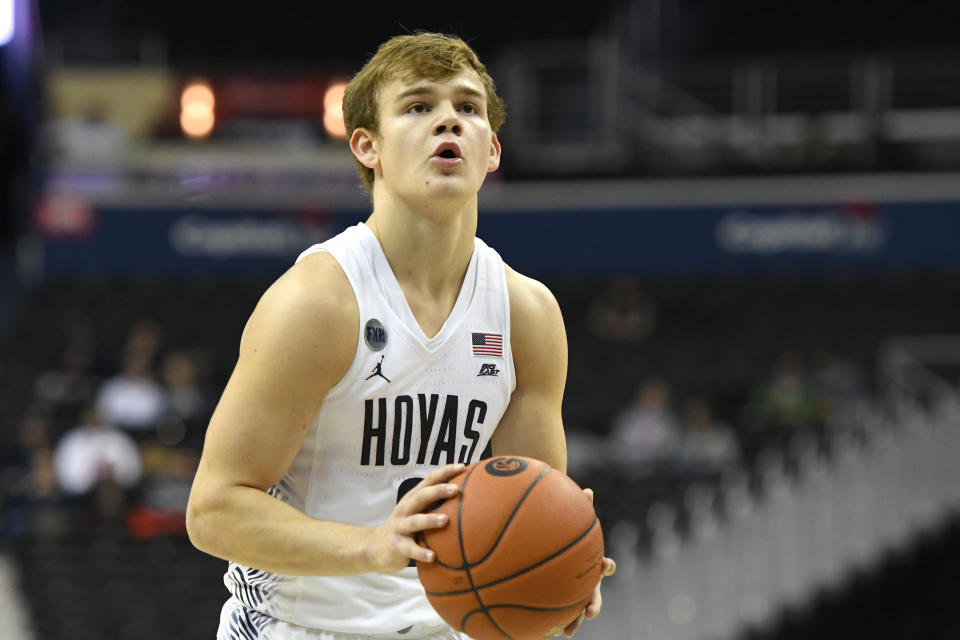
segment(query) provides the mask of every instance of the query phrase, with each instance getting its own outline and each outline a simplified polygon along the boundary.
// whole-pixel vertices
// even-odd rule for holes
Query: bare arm
[[[348,369],[355,352],[359,320],[354,294],[343,272],[329,255],[310,256],[282,276],[264,295],[251,316],[242,337],[238,361],[211,420],[187,510],[187,527],[192,544],[207,553],[252,567],[290,575],[345,575],[373,571],[392,572],[406,566],[409,559],[430,560],[427,551],[413,543],[411,532],[444,524],[434,517],[419,513],[433,502],[448,495],[445,481],[456,472],[446,467],[434,473],[400,502],[391,517],[380,527],[365,528],[314,519],[265,492],[285,474],[299,450],[323,398]]]
[[[566,471],[566,445],[561,411],[567,371],[567,339],[560,308],[551,292],[542,284],[507,268],[507,279],[511,308],[511,342],[516,373],[516,387],[506,411],[494,433],[492,444],[493,452],[498,455],[519,455],[539,459],[562,471]]]
[[[500,455],[520,455],[539,459],[562,471],[566,471],[566,444],[562,418],[562,403],[568,365],[567,339],[561,312],[554,296],[544,285],[507,269],[507,279],[511,305],[511,338],[517,381],[510,403],[493,436],[493,453]],[[591,600],[580,615],[565,628],[552,630],[548,635],[573,636],[585,618],[598,616],[602,606],[601,586],[598,582]],[[614,575],[617,566],[611,558],[603,558],[600,579]],[[592,490],[584,489],[592,499]]]

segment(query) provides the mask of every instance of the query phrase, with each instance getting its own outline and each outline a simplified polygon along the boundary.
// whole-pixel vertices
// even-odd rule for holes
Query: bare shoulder
[[[356,308],[356,300],[351,286],[342,268],[333,256],[325,252],[319,252],[307,256],[295,264],[274,283],[267,294],[278,299],[290,299],[304,305],[323,308],[327,311],[335,311],[343,307],[347,311]]]
[[[506,279],[510,303],[511,329],[511,345],[519,383],[542,377],[544,370],[566,371],[567,338],[561,310],[553,293],[542,283],[506,267]]]
[[[324,397],[348,370],[355,354],[359,320],[355,296],[348,280],[334,259],[325,253],[303,259],[276,280],[263,295],[250,316],[242,336],[237,362],[208,427],[196,486],[221,487],[225,484],[251,486],[265,490],[277,481],[291,464]],[[209,489],[208,497],[216,494],[217,489]]]
[[[527,333],[541,334],[546,329],[558,329],[563,332],[563,322],[560,307],[555,297],[547,286],[506,266],[506,278],[511,310],[511,330],[515,338],[522,337]]]
[[[241,349],[266,343],[282,352],[303,356],[322,358],[326,364],[348,364],[353,355],[359,320],[356,298],[350,283],[342,269],[333,257],[326,253],[317,253],[306,257],[293,266],[268,288],[259,301],[245,328]]]

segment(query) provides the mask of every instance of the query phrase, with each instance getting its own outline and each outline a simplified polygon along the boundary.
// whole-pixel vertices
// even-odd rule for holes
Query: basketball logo
[[[447,527],[426,530],[418,536],[418,542],[435,553],[435,562],[417,562],[417,573],[430,604],[447,623],[473,640],[538,640],[549,636],[552,629],[564,628],[583,613],[602,574],[603,533],[591,500],[571,478],[544,462],[520,456],[496,457],[469,465],[450,481],[460,487],[460,493],[431,510],[448,516]]]
[[[486,464],[485,469],[491,475],[504,477],[516,475],[521,473],[528,468],[528,461],[519,458],[507,457],[499,457],[492,460]]]

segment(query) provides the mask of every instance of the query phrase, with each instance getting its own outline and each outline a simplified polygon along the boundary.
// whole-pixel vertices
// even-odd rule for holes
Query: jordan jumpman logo
[[[372,373],[364,380],[368,380],[376,376],[380,376],[389,383],[390,379],[385,376],[382,372],[382,366],[383,360],[385,356],[383,354],[380,360],[375,366]]]

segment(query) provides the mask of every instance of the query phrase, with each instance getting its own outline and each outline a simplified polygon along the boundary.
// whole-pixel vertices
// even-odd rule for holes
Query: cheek
[[[396,171],[402,171],[412,165],[412,156],[409,149],[411,149],[410,142],[403,137],[395,134],[391,139],[391,143],[381,145],[381,164],[385,167],[389,167]]]
[[[399,145],[393,144],[389,145],[383,144],[380,149],[379,158],[381,169],[386,173],[395,173],[398,168],[402,170],[403,164],[396,151]]]

